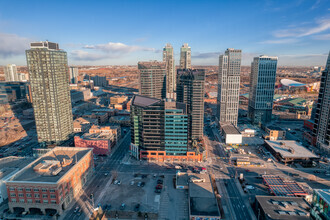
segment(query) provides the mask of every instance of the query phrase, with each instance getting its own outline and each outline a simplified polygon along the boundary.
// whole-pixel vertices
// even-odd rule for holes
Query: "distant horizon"
[[[278,56],[278,66],[324,66],[329,52],[330,38],[330,3],[326,0],[302,0],[280,1],[271,0],[247,1],[242,0],[232,1],[217,1],[213,0],[203,1],[174,0],[162,1],[143,0],[139,1],[128,0],[122,1],[97,1],[97,4],[86,0],[74,1],[57,0],[56,3],[37,0],[23,1],[13,0],[0,1],[0,65],[14,63],[21,66],[26,65],[25,50],[29,48],[29,42],[50,40],[49,41],[59,43],[60,48],[67,52],[69,65],[136,65],[138,61],[151,60],[162,60],[162,50],[166,43],[171,43],[174,49],[175,64],[179,64],[180,47],[187,42],[192,50],[192,65],[218,65],[218,56],[228,48],[242,49],[242,65],[250,65],[254,57],[261,55]]]

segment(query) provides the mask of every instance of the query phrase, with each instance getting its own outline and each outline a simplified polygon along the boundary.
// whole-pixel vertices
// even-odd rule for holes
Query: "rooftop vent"
[[[37,165],[32,169],[36,172],[43,175],[48,175],[53,176],[58,174],[62,169],[61,165],[60,167],[60,162],[56,160],[44,160]]]

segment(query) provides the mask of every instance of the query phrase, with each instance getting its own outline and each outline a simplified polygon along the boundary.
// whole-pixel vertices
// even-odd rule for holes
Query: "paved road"
[[[111,173],[110,171],[114,169],[118,169],[120,165],[120,162],[128,151],[130,142],[130,132],[128,132],[120,142],[112,155],[102,163],[97,165],[95,168],[94,176],[86,189],[82,193],[81,197],[74,204],[71,209],[67,211],[63,216],[62,214],[62,219],[84,219],[90,214],[93,209],[97,204],[92,203],[97,200],[102,190],[102,186],[104,186],[106,182],[108,182],[111,177]],[[82,211],[81,215],[79,215],[73,211],[78,206]],[[93,193],[94,201],[90,198]]]
[[[236,172],[234,168],[228,164],[228,160],[218,159],[220,157],[226,157],[227,155],[218,141],[211,141],[211,145],[210,154],[213,159],[212,163],[209,167],[209,169],[214,175],[217,180],[217,184],[219,188],[220,194],[222,194],[222,200],[225,206],[224,210],[226,215],[228,215],[224,217],[227,219],[233,219],[244,220],[255,219],[255,216],[251,216],[251,209],[250,213],[247,206],[248,202],[243,197],[237,186],[235,182],[235,178],[230,177],[235,176]],[[218,130],[209,128],[211,138],[216,136],[215,140],[219,140],[218,133],[217,135]]]

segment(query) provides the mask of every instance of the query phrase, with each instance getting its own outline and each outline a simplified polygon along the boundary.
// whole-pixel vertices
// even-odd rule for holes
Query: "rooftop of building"
[[[275,125],[274,125],[267,126],[267,129],[272,130],[282,131],[283,129],[280,127]]]
[[[90,124],[91,122],[88,118],[78,117],[80,118],[76,118],[73,122],[73,124],[79,126],[77,125],[86,124]]]
[[[93,109],[92,112],[115,112],[118,110],[114,109],[104,108],[100,108],[98,109]]]
[[[125,121],[130,120],[130,116],[111,116],[110,121],[112,120],[121,121]]]
[[[297,182],[290,180],[286,180],[278,176],[272,175],[263,175],[262,177],[264,181],[269,188],[272,193],[276,196],[285,196],[290,197],[303,196],[307,195],[307,193]]]
[[[304,99],[300,97],[296,97],[294,98],[290,98],[284,99],[279,101],[279,103],[289,103],[295,106],[302,106],[306,105],[306,99]]]
[[[176,185],[181,186],[188,186],[189,181],[189,177],[187,172],[185,172],[177,171],[176,176]]]
[[[303,198],[299,197],[292,197],[272,196],[256,196],[256,199],[259,204],[266,215],[269,219],[298,220],[310,219],[310,215],[309,211],[310,207],[306,201]]]
[[[314,189],[314,191],[318,194],[329,204],[330,204],[330,189]]]
[[[55,43],[47,41],[42,41],[38,42],[34,42],[30,43],[31,50],[32,49],[43,48],[51,50],[60,50],[59,47],[58,43]]]
[[[280,154],[282,158],[297,158],[295,159],[302,158],[318,158],[318,156],[313,153],[303,146],[297,142],[292,140],[283,140],[273,141],[265,140],[266,144],[271,147],[274,151]]]
[[[293,80],[287,79],[281,79],[280,82],[283,86],[294,87],[298,87],[305,86],[307,85]]]
[[[148,96],[135,95],[134,97],[133,95],[132,101],[132,105],[142,107],[146,107],[160,102],[161,100],[156,98],[146,97]]]
[[[23,168],[34,160],[34,158],[19,157],[9,156],[10,157],[1,158],[0,161],[0,180],[6,179],[8,178],[16,172]]]
[[[8,183],[13,182],[13,183],[20,182],[46,183],[55,184],[64,176],[83,158],[93,150],[89,148],[60,147],[55,147],[54,149],[42,156],[38,158],[28,165],[19,171],[14,175],[8,179]]]
[[[210,178],[208,174],[189,174],[189,193],[190,215],[201,216],[220,216],[220,214],[218,206],[213,190]]]
[[[239,130],[232,124],[222,124],[220,125],[222,130],[227,134],[241,134]]]
[[[82,139],[87,140],[112,140],[113,136],[113,134],[111,133],[106,133],[103,132],[99,133],[86,133],[81,136]]]

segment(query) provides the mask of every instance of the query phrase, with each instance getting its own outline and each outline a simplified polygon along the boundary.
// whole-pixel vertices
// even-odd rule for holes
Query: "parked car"
[[[125,202],[124,204],[123,202],[120,207],[120,210],[124,210],[126,206]]]
[[[145,182],[142,182],[141,185],[141,187],[144,187],[145,186]]]
[[[162,184],[158,184],[156,187],[156,189],[162,189],[163,187],[163,185]]]
[[[142,182],[138,182],[137,186],[140,187],[141,187]]]
[[[134,181],[131,181],[130,185],[134,185]]]
[[[74,210],[74,213],[77,213],[79,209],[78,205]]]
[[[134,209],[135,212],[139,211],[140,207],[140,204],[137,204]]]
[[[114,185],[118,184],[118,180],[115,180],[113,184],[116,184]]]
[[[161,189],[155,189],[155,193],[161,193]]]
[[[116,184],[120,185],[121,183],[121,181],[117,181],[119,182]]]
[[[157,180],[157,184],[163,184],[163,180],[159,179]]]

